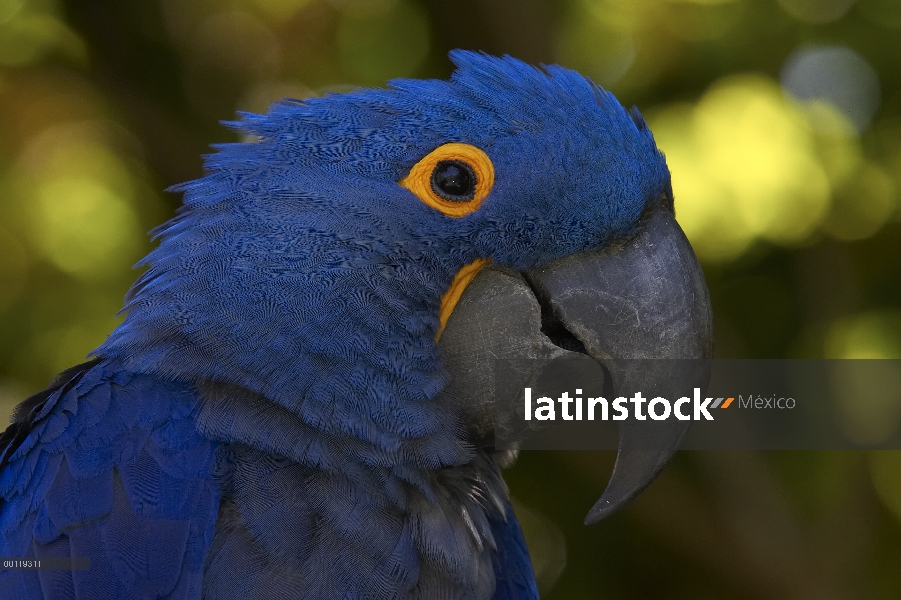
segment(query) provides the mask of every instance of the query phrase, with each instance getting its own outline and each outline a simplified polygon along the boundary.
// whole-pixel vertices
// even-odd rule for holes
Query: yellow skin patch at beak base
[[[439,340],[448,320],[461,296],[467,287],[481,269],[491,262],[491,259],[477,259],[474,261],[464,266],[457,272],[448,289],[442,296],[440,306],[439,315],[440,325],[435,337],[436,342]]]

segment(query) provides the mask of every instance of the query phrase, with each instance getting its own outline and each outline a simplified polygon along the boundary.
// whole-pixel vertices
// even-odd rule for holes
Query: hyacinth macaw
[[[184,207],[154,232],[160,244],[140,263],[148,268],[126,296],[126,317],[86,363],[61,373],[49,388],[20,404],[0,441],[0,555],[7,557],[90,557],[89,570],[0,570],[2,598],[170,598],[174,599],[389,598],[529,599],[538,597],[530,560],[500,473],[515,453],[494,450],[487,357],[545,357],[584,353],[600,361],[620,357],[702,357],[710,354],[710,310],[703,275],[674,217],[669,171],[642,117],[583,76],[555,65],[538,69],[513,59],[457,50],[450,55],[457,68],[450,81],[396,80],[389,87],[274,104],[267,115],[246,114],[231,126],[253,137],[249,142],[222,145],[208,159],[204,178],[182,185]],[[645,487],[675,451],[683,423],[647,422],[621,427],[618,461],[608,487],[587,521],[609,514]]]

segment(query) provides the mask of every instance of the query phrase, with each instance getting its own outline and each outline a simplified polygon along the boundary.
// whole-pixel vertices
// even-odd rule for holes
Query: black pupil
[[[474,198],[477,179],[473,170],[468,164],[457,160],[445,160],[438,163],[433,170],[431,181],[432,187],[436,194],[445,200],[458,201],[468,201]]]

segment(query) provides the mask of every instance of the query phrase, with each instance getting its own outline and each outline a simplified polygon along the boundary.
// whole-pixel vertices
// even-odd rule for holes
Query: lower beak
[[[492,265],[482,270],[467,288],[450,317],[438,345],[451,379],[446,394],[458,404],[473,443],[493,443],[495,423],[493,359],[537,359],[548,361],[564,356],[586,354],[602,364],[616,394],[639,389],[665,397],[674,390],[674,363],[663,359],[708,359],[712,357],[712,319],[708,291],[699,263],[669,208],[660,205],[647,213],[632,237],[596,252],[574,254],[545,264],[522,274]],[[629,419],[620,423],[617,460],[610,480],[601,498],[589,512],[585,523],[592,524],[616,511],[643,490],[665,466],[679,446],[690,422],[671,419],[661,421]]]

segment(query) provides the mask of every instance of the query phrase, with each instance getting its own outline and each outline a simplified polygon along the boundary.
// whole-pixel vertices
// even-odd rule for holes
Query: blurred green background
[[[287,96],[299,98],[407,77],[448,77],[447,49],[462,47],[576,68],[644,112],[672,169],[678,217],[705,267],[714,307],[718,357],[901,357],[901,2],[897,0],[132,0],[0,0],[0,415],[5,420],[15,403],[46,385],[54,373],[80,361],[115,326],[123,295],[137,274],[130,267],[152,247],[144,232],[171,216],[180,199],[161,190],[202,174],[201,157],[210,143],[235,140],[217,121],[234,117],[235,110],[265,111],[269,102]],[[507,474],[546,598],[889,599],[901,596],[901,452],[682,452],[658,481],[624,512],[589,530],[580,523],[610,475],[612,453],[529,452]]]

